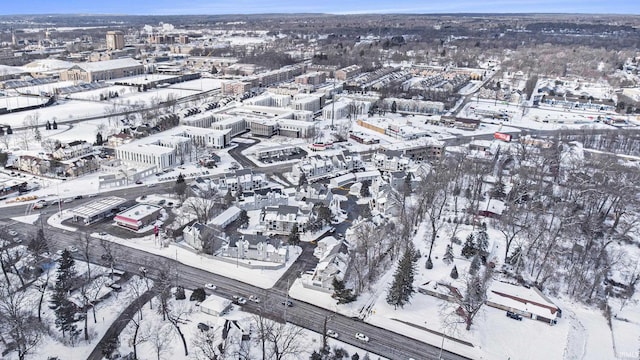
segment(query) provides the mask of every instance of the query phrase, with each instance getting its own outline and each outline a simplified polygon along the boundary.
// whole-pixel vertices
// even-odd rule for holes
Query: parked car
[[[216,290],[217,288],[217,286],[211,283],[207,283],[203,286],[207,289],[212,290]]]
[[[72,198],[66,198],[68,199],[64,199],[63,202],[64,203],[69,203],[73,202],[74,199]]]
[[[287,300],[280,303],[285,306],[291,307],[293,306],[293,302],[289,300]]]
[[[329,330],[331,329],[327,330],[326,335],[333,338],[337,338],[339,337],[338,333],[333,330]]]
[[[243,297],[235,295],[233,297],[235,303],[241,305],[243,305],[247,303],[247,300]]]
[[[522,321],[522,316],[514,312],[508,311],[506,312],[506,316],[515,320]]]
[[[145,267],[141,266],[140,268],[139,266],[139,271],[144,274],[146,274],[147,273],[147,269]]]
[[[208,325],[201,322],[197,325],[197,326],[199,330],[205,332],[203,331],[207,331],[211,328]]]
[[[8,233],[11,236],[16,236],[19,234],[14,230],[9,230]]]
[[[82,195],[78,195],[74,198],[77,199],[83,199],[83,196]]]
[[[261,301],[262,300],[258,297],[254,295],[250,295],[252,296],[249,296],[249,301],[255,302],[256,303],[260,303]]]
[[[78,252],[80,250],[75,246],[71,246],[67,249],[71,252],[74,253],[74,252]]]
[[[365,342],[369,342],[369,340],[368,336],[367,336],[362,333],[356,333],[355,336],[356,339]]]
[[[139,184],[143,184],[144,183],[140,180],[136,180],[135,183],[136,184],[141,185]]]

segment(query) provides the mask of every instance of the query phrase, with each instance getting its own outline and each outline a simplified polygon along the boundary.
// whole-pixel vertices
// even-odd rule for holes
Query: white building
[[[239,116],[228,116],[217,121],[211,124],[211,129],[218,130],[230,130],[229,135],[232,138],[243,133],[247,131],[247,124],[244,118]]]
[[[211,220],[210,225],[218,227],[222,229],[226,228],[230,224],[234,221],[239,218],[242,211],[241,209],[235,206],[231,206],[213,219]]]
[[[372,160],[373,165],[381,172],[389,172],[406,171],[410,166],[412,162],[409,158],[403,156],[402,152],[389,150],[385,152],[379,152],[373,155]]]

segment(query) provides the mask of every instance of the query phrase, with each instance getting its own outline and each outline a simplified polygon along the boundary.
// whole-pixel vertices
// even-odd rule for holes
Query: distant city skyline
[[[192,0],[185,2],[173,0],[139,0],[133,1],[115,0],[100,2],[93,2],[85,0],[64,0],[60,1],[42,0],[8,2],[3,5],[0,15],[35,14],[115,14],[138,15],[202,15],[235,14],[286,13],[319,13],[342,14],[374,13],[545,13],[623,14],[636,15],[640,14],[640,1],[634,0],[606,1],[584,0],[567,0],[563,1],[545,0],[492,0],[484,1],[460,0],[432,3],[422,0],[398,0],[394,1],[370,0],[345,1],[331,0],[318,1],[280,0],[265,1],[247,0],[220,1],[216,0]]]

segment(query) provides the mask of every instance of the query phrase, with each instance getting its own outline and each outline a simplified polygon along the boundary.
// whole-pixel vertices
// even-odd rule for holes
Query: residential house
[[[349,256],[344,250],[342,241],[338,241],[335,237],[330,236],[318,241],[318,245],[314,251],[314,256],[320,259],[310,278],[303,280],[303,286],[317,290],[323,291],[329,293],[333,291],[333,279],[343,280],[348,264]]]
[[[218,256],[228,257],[234,259],[253,260],[280,263],[286,263],[288,256],[288,248],[282,244],[280,240],[270,238],[262,235],[244,234],[241,238],[233,239],[224,246]]]
[[[62,144],[61,147],[54,151],[52,155],[54,159],[59,160],[66,160],[76,158],[93,152],[93,146],[85,141],[73,141],[68,143]]]
[[[295,206],[284,205],[280,205],[275,207],[270,207],[264,208],[260,216],[260,224],[265,227],[266,231],[281,234],[289,234],[295,225],[297,225],[298,229],[303,229],[309,218],[309,214],[304,212],[299,208]]]
[[[195,249],[210,254],[216,254],[222,247],[225,241],[225,233],[218,228],[197,222],[196,222],[191,225],[186,226],[183,230],[183,240],[189,245]]]
[[[257,189],[253,191],[244,191],[241,199],[235,204],[241,209],[248,211],[262,209],[266,207],[270,207],[282,205],[287,205],[289,201],[289,196],[283,193],[281,189],[277,188],[263,188],[261,189]]]
[[[36,175],[43,175],[49,173],[51,165],[51,161],[42,158],[29,155],[20,155],[14,164],[14,167],[22,171],[30,173]]]

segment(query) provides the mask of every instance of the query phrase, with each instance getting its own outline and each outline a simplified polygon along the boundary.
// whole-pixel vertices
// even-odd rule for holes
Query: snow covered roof
[[[242,210],[239,208],[235,206],[231,206],[223,212],[214,218],[211,222],[212,225],[217,226],[222,226],[225,224],[231,219],[239,215]]]
[[[23,66],[23,69],[28,72],[43,72],[55,70],[65,70],[75,65],[75,63],[56,59],[40,59],[27,64]]]
[[[149,204],[138,204],[118,214],[115,218],[123,218],[135,220],[137,221],[143,218],[161,210],[162,208],[158,206]]]
[[[533,288],[528,288],[497,281],[493,281],[487,294],[487,300],[491,302],[506,306],[550,319],[554,319],[558,314],[559,308]]]
[[[231,301],[215,295],[209,295],[200,305],[201,309],[207,309],[212,310],[218,313],[223,312],[231,303]]]
[[[136,60],[131,58],[124,58],[118,59],[94,62],[87,62],[75,65],[84,70],[88,72],[105,71],[118,69],[127,67],[142,66],[142,64]]]
[[[9,66],[0,64],[0,75],[7,75],[18,74],[26,72],[25,70],[19,67]]]

